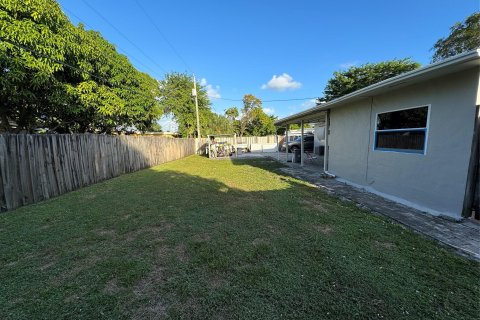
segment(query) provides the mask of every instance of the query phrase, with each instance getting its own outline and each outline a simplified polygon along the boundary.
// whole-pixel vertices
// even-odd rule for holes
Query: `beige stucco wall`
[[[369,143],[370,111],[370,98],[363,101],[359,102],[330,111],[329,141],[329,152],[328,167],[329,171],[354,183],[365,185],[366,180],[367,158]]]
[[[471,69],[420,84],[399,89],[346,106],[331,110],[330,119],[331,126],[329,140],[330,148],[329,171],[339,177],[352,183],[366,187],[402,202],[436,214],[443,214],[455,217],[460,217],[463,204],[473,131],[479,83],[479,69]],[[420,154],[378,151],[373,149],[374,133],[377,113],[423,105],[430,105],[426,155]]]

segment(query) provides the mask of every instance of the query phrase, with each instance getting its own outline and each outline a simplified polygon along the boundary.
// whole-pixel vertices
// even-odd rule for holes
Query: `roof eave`
[[[293,123],[311,115],[315,113],[328,110],[332,106],[345,102],[356,97],[367,96],[374,91],[386,87],[393,87],[411,79],[436,70],[446,68],[450,66],[465,63],[480,58],[480,49],[476,49],[476,50],[463,53],[436,63],[431,64],[421,68],[411,71],[402,74],[382,81],[343,96],[328,102],[318,105],[314,107],[282,119],[277,120],[274,124],[278,126]]]

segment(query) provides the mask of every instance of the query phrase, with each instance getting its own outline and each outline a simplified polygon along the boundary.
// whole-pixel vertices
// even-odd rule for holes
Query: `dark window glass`
[[[427,119],[428,115],[428,106],[409,109],[385,113],[379,114],[377,121],[377,130],[375,134],[375,149],[423,153],[425,148]]]
[[[426,106],[424,107],[416,108],[384,113],[378,115],[377,124],[377,130],[401,129],[416,128],[425,128],[427,125],[428,107]]]
[[[397,131],[377,132],[376,141],[375,147],[379,149],[389,149],[409,151],[409,150],[414,152],[416,151],[423,152],[425,145],[425,138],[426,130],[412,130],[410,131]]]

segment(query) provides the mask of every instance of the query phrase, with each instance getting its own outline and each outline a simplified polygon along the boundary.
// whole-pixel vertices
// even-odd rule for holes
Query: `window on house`
[[[423,153],[425,152],[427,133],[427,122],[429,109],[428,105],[423,107],[413,108],[390,112],[382,113],[377,115],[377,119],[375,135],[375,150],[394,151],[402,152]]]

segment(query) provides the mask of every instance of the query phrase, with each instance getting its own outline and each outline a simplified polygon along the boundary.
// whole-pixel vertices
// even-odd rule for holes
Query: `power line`
[[[314,99],[316,99],[319,97],[309,97],[305,98],[298,98],[286,99],[282,99],[262,100],[262,102],[278,102],[297,101],[302,101]],[[221,98],[222,97],[218,98],[217,99],[229,101],[242,102],[243,100],[244,99],[239,99]]]
[[[141,61],[141,60],[130,54],[125,50],[116,44],[115,45],[119,50],[121,52],[127,56],[128,57],[136,61],[141,65],[153,73],[160,77],[164,76],[154,70],[146,64]],[[62,8],[69,13],[72,16],[76,18],[83,24],[90,29],[94,31],[95,29],[84,22],[82,18],[81,18],[73,12],[65,7]],[[96,49],[93,45],[89,47]],[[71,34],[75,36],[74,34],[69,32]]]
[[[189,66],[185,60],[175,48],[172,43],[168,40],[161,30],[138,0],[134,0],[138,6],[163,39],[182,62],[188,70],[191,70]],[[100,13],[94,8],[85,0],[80,0],[83,2],[93,11],[108,24],[130,43],[145,56],[159,67],[166,72],[166,70],[155,62],[130,40],[117,28],[111,23]],[[262,100],[263,103],[276,102],[302,101],[316,99],[319,97],[308,97],[306,98],[280,99]],[[217,99],[228,101],[241,102],[244,99],[218,98]],[[132,58],[136,59],[139,63],[143,65],[152,71],[152,69],[139,60],[132,56]],[[69,10],[68,11],[80,21],[83,20],[77,16]]]
[[[155,61],[149,56],[139,47],[133,42],[105,17],[98,11],[85,0],[80,0],[100,17],[103,20],[112,28],[126,40],[148,59],[166,73],[167,73],[166,69],[164,68]]]
[[[7,42],[13,45],[33,53],[57,63],[61,64],[77,71],[83,72],[89,75],[112,85],[108,79],[95,75],[83,69],[76,67],[64,62],[42,54],[35,50],[19,44],[10,41],[0,37],[0,40]],[[115,30],[145,56],[164,71],[167,72],[163,67],[159,65],[151,58],[146,54],[117,28],[111,23],[100,13],[87,2],[84,0],[80,0],[85,4],[101,18]],[[134,0],[167,43],[179,58],[185,65],[189,69],[186,62],[164,35],[159,28],[138,1],[139,0]],[[263,103],[274,102],[302,101],[316,99],[319,97],[308,97],[306,98],[278,99],[262,100]],[[216,99],[228,101],[242,102],[243,99],[220,98],[216,98]],[[70,10],[63,8],[80,21],[83,20]],[[154,72],[153,70],[135,57],[131,56],[144,66]],[[131,91],[149,98],[151,98],[139,92],[137,92],[127,87],[126,88],[131,90]],[[81,22],[92,30],[95,30],[86,23]],[[68,32],[75,36],[75,34]],[[96,49],[92,46],[89,47]],[[121,49],[126,53],[125,50]],[[116,46],[120,49],[122,48]]]
[[[40,57],[47,59],[77,71],[85,73],[89,75],[93,78],[100,80],[107,84],[113,85],[109,80],[105,78],[91,73],[81,68],[77,67],[65,62],[51,57],[47,55],[41,53],[36,50],[23,45],[4,38],[0,36],[0,41],[6,42],[16,47],[27,51],[35,54]],[[318,97],[310,98],[281,99],[265,100],[261,102],[268,102],[289,101],[297,101],[315,99]],[[144,94],[144,93],[134,90],[127,86],[121,87],[133,93],[140,95],[149,99],[153,98],[152,97]],[[218,98],[221,99],[231,101],[242,101],[244,100],[238,99]]]
[[[140,3],[138,0],[135,0],[136,3],[150,22],[155,28],[156,29],[163,39],[182,62],[185,66],[187,70],[191,70],[190,69],[187,63],[180,54],[175,48],[172,43],[168,40],[164,34],[145,9]]]

